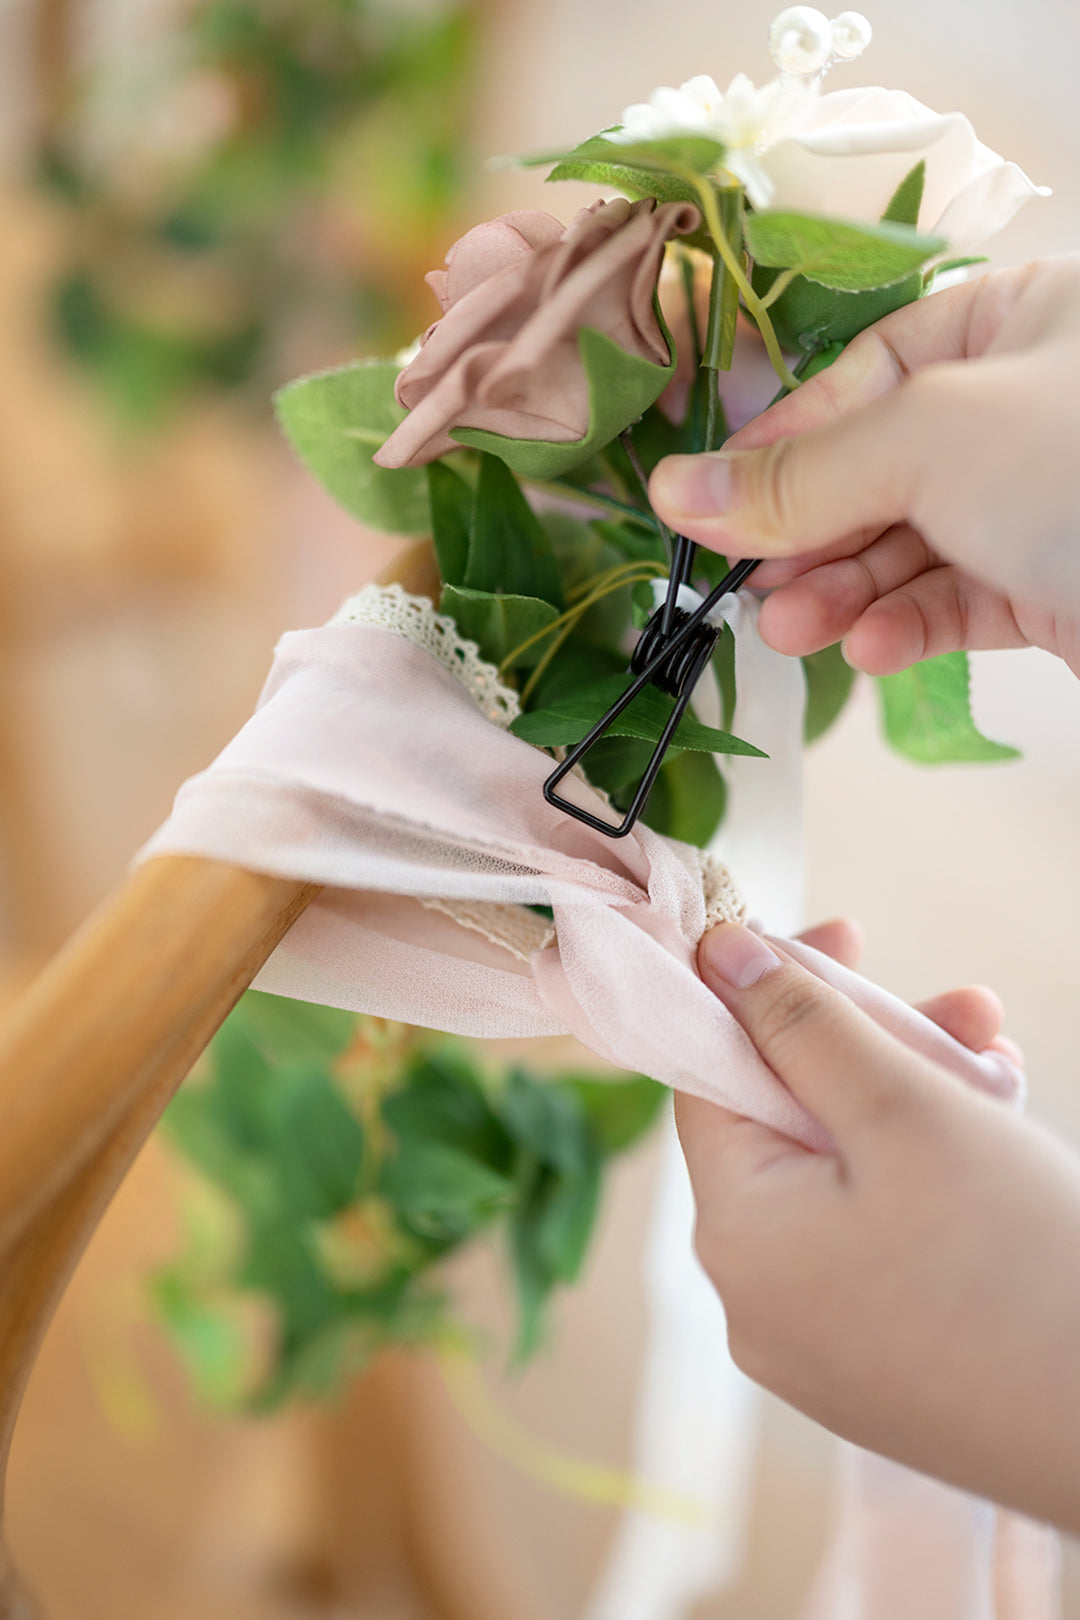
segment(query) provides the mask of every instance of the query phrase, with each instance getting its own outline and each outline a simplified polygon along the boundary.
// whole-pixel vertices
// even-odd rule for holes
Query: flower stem
[[[661,564],[647,562],[623,563],[585,582],[578,589],[579,599],[559,617],[528,638],[505,657],[499,666],[499,673],[504,674],[529,647],[549,636],[553,638],[522,689],[521,700],[524,706],[555,654],[588,610],[616,590],[656,577],[663,577],[665,570]]]
[[[558,478],[547,480],[530,478],[520,474],[522,481],[534,489],[620,515],[636,518],[647,526],[659,530],[659,523],[652,512],[590,488],[580,486]]]
[[[627,428],[619,436],[623,449],[638,480],[647,509],[659,528],[669,559],[673,558],[674,540],[671,530],[656,515],[652,508],[648,488],[648,478],[633,440],[631,429]]]
[[[679,264],[687,310],[687,316],[693,354],[695,371],[702,365],[703,351],[695,295],[694,263],[689,252],[683,248],[679,250]]]
[[[796,266],[782,272],[775,280],[761,301],[762,309],[769,309],[783,294],[800,272]]]
[[[755,292],[741,262],[741,247],[737,252],[723,226],[715,187],[710,179],[687,167],[672,163],[670,168],[695,189],[698,195],[709,234],[750,315],[758,326],[771,362],[779,378],[790,390],[797,386],[797,380],[787,366],[766,308]]]

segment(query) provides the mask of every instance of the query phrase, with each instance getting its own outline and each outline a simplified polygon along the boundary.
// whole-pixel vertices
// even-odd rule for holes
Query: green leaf
[[[702,847],[707,845],[723,819],[727,801],[726,784],[711,753],[686,752],[673,759],[669,757],[660,772],[649,798],[644,818],[650,827],[668,837]]]
[[[242,1285],[270,1295],[279,1309],[284,1342],[287,1347],[318,1330],[334,1313],[334,1289],[323,1272],[314,1253],[307,1233],[284,1218],[258,1225],[253,1231],[240,1280]]]
[[[270,1060],[280,1063],[330,1061],[345,1051],[355,1038],[359,1021],[356,1014],[259,991],[247,991],[230,1017],[230,1022],[239,1025]]]
[[[521,1070],[513,1070],[498,1101],[499,1113],[513,1139],[533,1159],[566,1176],[582,1173],[588,1161],[589,1151],[584,1119],[576,1097],[553,1082],[537,1080]]]
[[[722,161],[725,149],[722,142],[705,136],[694,134],[680,134],[635,142],[611,141],[602,136],[594,137],[593,152],[614,148],[628,165],[664,173],[680,169],[689,169],[702,176],[710,175]],[[572,160],[574,153],[567,153],[566,160]]]
[[[987,255],[969,255],[946,260],[931,267],[925,272],[924,279],[926,290],[930,288],[938,276],[957,270],[972,267],[990,262]]]
[[[553,624],[558,616],[554,607],[536,597],[504,595],[449,586],[443,592],[440,610],[453,618],[462,635],[476,641],[484,658],[501,666],[511,653],[536,634]],[[536,664],[547,648],[548,637],[535,641],[506,667],[529,669]]]
[[[400,367],[393,361],[365,361],[293,381],[277,392],[275,402],[279,423],[299,457],[324,487],[349,513],[368,526],[396,534],[419,535],[431,532],[427,477],[424,468],[384,469],[373,465],[372,456],[407,413],[394,401],[393,386]]]
[[[495,455],[482,456],[472,514],[468,558],[464,583],[470,590],[539,598],[559,609],[563,608],[562,583],[550,542],[509,467]]]
[[[848,699],[855,681],[856,671],[844,660],[839,642],[802,659],[807,695],[804,717],[804,740],[808,745],[824,734],[840,715]]]
[[[574,1090],[602,1154],[609,1156],[624,1152],[638,1141],[653,1125],[668,1093],[666,1087],[643,1075],[624,1080],[587,1077],[560,1078],[559,1084]]]
[[[427,468],[433,538],[440,576],[446,586],[461,586],[466,574],[474,497],[474,492],[459,474],[441,461],[434,461]]]
[[[404,1085],[387,1096],[382,1105],[382,1119],[398,1142],[424,1140],[445,1145],[487,1165],[500,1174],[508,1174],[512,1155],[512,1143],[479,1081],[463,1055],[449,1047],[410,1066]]]
[[[266,1146],[275,1164],[283,1207],[297,1218],[327,1218],[347,1207],[355,1199],[364,1152],[364,1130],[325,1070],[307,1067],[288,1069],[276,1075],[270,1090],[269,1124]]]
[[[1019,750],[986,739],[975,726],[970,707],[970,671],[967,653],[959,650],[918,664],[898,674],[877,678],[887,739],[898,752],[919,763],[984,762],[1019,758]]]
[[[605,519],[595,519],[588,526],[616,550],[623,560],[657,562],[666,565],[666,555],[663,543],[658,531],[632,519],[613,520]],[[638,437],[635,431],[635,444]]]
[[[909,275],[948,246],[942,238],[920,236],[912,227],[888,222],[870,225],[780,210],[747,213],[745,224],[747,244],[756,263],[769,268],[793,268],[808,279],[836,290],[852,292],[891,286]]]
[[[529,712],[546,709],[563,700],[577,695],[580,691],[604,679],[624,673],[626,666],[626,655],[609,647],[600,646],[573,633],[564,641],[541,675],[527,705]]]
[[[926,172],[926,159],[920,159],[899,184],[882,216],[882,221],[908,225],[916,228],[925,188]]]
[[[250,1326],[242,1318],[235,1295],[212,1300],[203,1298],[197,1290],[188,1286],[177,1267],[157,1272],[150,1284],[154,1312],[167,1330],[187,1368],[199,1398],[218,1411],[234,1410],[247,1392],[252,1370],[252,1350]]]
[[[653,745],[640,739],[607,735],[598,740],[588,755],[588,780],[593,786],[609,795],[615,808],[621,811],[627,808],[644,773],[653,750]]]
[[[768,311],[781,346],[788,349],[814,351],[835,343],[845,344],[861,332],[895,310],[919,299],[925,291],[923,275],[917,271],[888,287],[859,292],[838,291],[798,276]],[[780,272],[756,266],[752,278],[755,291],[761,296],[767,293]]]
[[[544,747],[561,746],[578,742],[628,686],[631,677],[615,675],[543,710],[535,710],[517,717],[510,728],[513,733],[527,741]],[[672,702],[653,688],[646,687],[609,728],[609,735],[638,738],[650,742],[658,740],[672,708]],[[722,730],[705,725],[688,712],[681,721],[674,737],[674,746],[704,752],[766,757],[762,751]]]
[[[232,1141],[239,1147],[259,1151],[265,1144],[269,1122],[270,1085],[273,1072],[270,1064],[240,1020],[230,1018],[221,1028],[211,1048],[211,1057],[215,1081],[211,1100],[216,1103],[220,1118]]]
[[[660,202],[700,202],[694,183],[671,171],[671,163],[703,173],[715,166],[723,150],[720,144],[705,137],[690,136],[632,146],[611,140],[600,133],[568,151],[545,154],[517,160],[518,166],[527,168],[552,166],[547,182],[577,181],[622,191],[635,199],[653,196]],[[686,239],[705,248],[710,245],[704,231]]]
[[[555,1282],[537,1244],[535,1222],[531,1217],[531,1200],[523,1197],[512,1211],[508,1232],[509,1252],[518,1308],[518,1327],[513,1359],[517,1365],[523,1365],[536,1351],[542,1342],[544,1327],[544,1308]],[[541,1179],[542,1173],[538,1169],[534,1172],[538,1183]]]
[[[435,1140],[400,1138],[395,1154],[383,1165],[378,1188],[399,1216],[422,1235],[453,1244],[483,1224],[511,1198],[512,1185],[508,1178],[467,1153]]]
[[[539,1259],[552,1278],[568,1284],[577,1280],[584,1262],[599,1206],[601,1186],[601,1168],[599,1156],[593,1155],[581,1173],[569,1179],[552,1179],[546,1196],[536,1214],[536,1242]]]
[[[578,333],[578,350],[588,383],[589,419],[585,437],[573,441],[512,438],[477,429],[453,428],[450,436],[458,443],[489,452],[525,478],[545,481],[560,477],[607,446],[658,398],[674,374],[677,354],[656,303],[655,308],[669,350],[670,360],[665,366],[631,354],[603,333],[584,326]]]

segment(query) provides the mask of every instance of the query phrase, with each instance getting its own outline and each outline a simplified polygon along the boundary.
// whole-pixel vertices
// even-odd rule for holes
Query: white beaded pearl
[[[816,75],[826,68],[834,52],[833,27],[823,13],[810,6],[796,5],[783,10],[772,23],[769,33],[769,47],[774,60],[782,72],[803,77]]]
[[[870,23],[866,17],[856,11],[846,11],[833,20],[831,27],[833,54],[841,61],[852,61],[861,56],[871,41],[873,31]]]

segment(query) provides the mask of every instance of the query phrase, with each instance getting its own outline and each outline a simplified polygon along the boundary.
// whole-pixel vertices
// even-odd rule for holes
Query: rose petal
[[[982,172],[954,197],[934,227],[934,233],[947,240],[950,255],[966,254],[981,247],[989,238],[1007,225],[1024,203],[1034,196],[1050,196],[1050,188],[1035,185],[1018,165],[1008,162]]]

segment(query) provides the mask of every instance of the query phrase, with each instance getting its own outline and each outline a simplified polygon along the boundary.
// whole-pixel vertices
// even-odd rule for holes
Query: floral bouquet
[[[759,90],[740,74],[723,94],[707,75],[624,110],[621,122],[570,150],[539,159],[551,180],[593,183],[609,196],[582,209],[567,227],[544,212],[518,211],[472,229],[427,279],[443,311],[411,352],[392,361],[367,361],[293,383],[278,396],[280,419],[296,450],[327,489],[365,525],[433,538],[443,585],[439,607],[518,693],[522,711],[512,730],[542,748],[577,744],[627,684],[627,648],[665,593],[674,542],[650,507],[646,478],[663,455],[716,448],[753,413],[826,366],[861,330],[979,260],[974,253],[1036,191],[1021,170],[982,146],[962,114],[936,115],[902,91],[818,89],[828,65],[858,57],[870,35],[864,19],[848,12],[831,24],[808,7],[793,7],[775,21],[770,42],[781,74]],[[878,681],[888,742],[919,762],[1006,758],[1013,752],[979,736],[970,716],[967,656],[957,652]],[[651,827],[705,845],[724,818],[725,777],[716,757],[747,752],[755,743],[686,716],[643,813]],[[588,757],[588,778],[622,809],[671,708],[658,691],[645,689]],[[834,646],[805,659],[807,742],[821,735],[841,712],[856,677]],[[711,662],[721,702],[697,705],[730,725],[735,697],[731,635],[721,635]],[[708,590],[724,575],[724,559],[698,553],[693,583]]]
[[[704,926],[745,913],[710,844],[763,767],[769,707],[753,680],[769,661],[797,674],[797,723],[809,742],[840,714],[856,676],[833,646],[795,663],[757,641],[753,598],[736,595],[725,562],[669,533],[649,504],[648,475],[664,455],[711,450],[768,403],[825,367],[872,323],[979,261],[975,252],[1038,188],[978,141],[962,114],[937,115],[901,91],[820,89],[827,68],[858,57],[870,38],[865,19],[796,6],[778,16],[769,39],[780,74],[760,90],[740,74],[723,94],[708,76],[655,93],[597,136],[529,163],[603,191],[566,226],[546,212],[514,211],[468,232],[427,279],[442,312],[411,351],[301,379],[278,394],[279,418],[298,455],[361,524],[431,542],[438,580],[429,597],[369,586],[326,627],[285,637],[257,715],[209,771],[189,785],[151,849],[210,853],[330,886],[263,970],[260,988],[462,1035],[574,1033],[611,1063],[717,1099],[816,1146],[823,1139],[694,975],[693,952]],[[275,1298],[283,1325],[270,1393],[314,1386],[357,1360],[342,1344],[428,1343],[446,1328],[427,1285],[436,1261],[476,1234],[505,1220],[521,1306],[521,1350],[536,1345],[543,1298],[582,1265],[606,1160],[636,1139],[657,1114],[651,1083],[495,1074],[431,1038],[320,1014],[289,1037],[280,1006],[254,998],[215,1048],[208,1082],[177,1099],[180,1141],[243,1210],[250,1234],[233,1279]],[[1003,759],[1015,752],[981,736],[971,716],[967,659],[957,652],[878,681],[889,743],[918,762]],[[888,1477],[870,1486],[912,1524],[911,1579],[923,1579],[918,1525],[940,1518],[940,1561],[958,1565],[986,1540],[981,1505],[949,1504]],[[634,645],[696,618],[722,587],[703,639],[642,682]],[[180,1335],[198,1329],[198,1279],[177,1268],[161,1290]],[[583,774],[567,778],[570,816],[544,801],[545,778],[591,738]],[[862,1003],[909,1039],[909,1024],[876,993]],[[966,1077],[1002,1093],[1009,1088],[967,1054]],[[943,1062],[961,1063],[925,1029],[911,1040]],[[820,964],[815,969],[859,1000],[861,980]],[[655,773],[638,828],[619,824]]]

